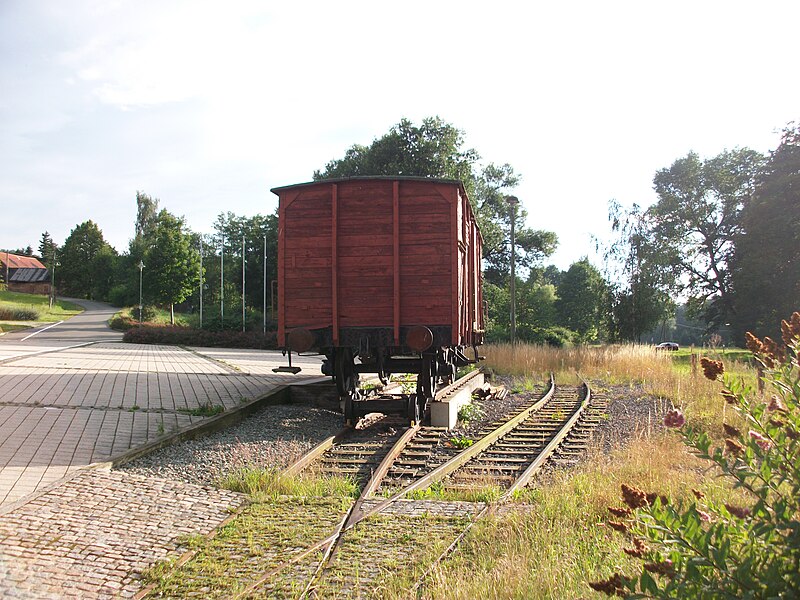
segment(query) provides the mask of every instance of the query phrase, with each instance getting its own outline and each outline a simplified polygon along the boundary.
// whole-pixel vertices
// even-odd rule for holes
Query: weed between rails
[[[315,475],[305,476],[288,476],[275,469],[264,469],[240,468],[220,479],[218,483],[219,487],[233,491],[247,494],[252,498],[261,501],[273,500],[283,496],[290,496],[300,498],[323,497],[348,498],[357,498],[359,494],[359,486],[352,477]]]

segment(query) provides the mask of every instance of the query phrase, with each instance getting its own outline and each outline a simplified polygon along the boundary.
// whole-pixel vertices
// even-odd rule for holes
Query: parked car
[[[674,342],[664,342],[656,345],[656,350],[675,351],[679,350],[679,344]]]

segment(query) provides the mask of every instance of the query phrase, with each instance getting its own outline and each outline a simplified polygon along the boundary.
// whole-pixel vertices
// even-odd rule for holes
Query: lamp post
[[[137,266],[140,272],[139,291],[139,325],[142,326],[143,316],[142,291],[143,271],[145,265],[141,259]]]
[[[224,233],[225,232],[221,233],[220,256],[220,327],[224,329],[224,238]]]
[[[242,233],[241,247],[242,267],[242,332],[245,333],[245,324],[246,312],[245,308],[246,302],[245,298],[246,286],[246,279],[245,268],[246,264],[245,253],[245,237]]]
[[[201,238],[199,249],[200,259],[199,278],[200,282],[199,289],[199,325],[202,330],[203,324],[203,242]]]
[[[263,334],[266,335],[266,312],[267,290],[267,238],[265,234],[263,237],[263,313],[262,317],[263,323]]]
[[[510,325],[510,341],[513,346],[516,342],[516,313],[515,282],[516,278],[515,271],[515,231],[516,209],[519,202],[518,198],[514,196],[508,196],[506,199],[509,207],[510,225],[510,243],[511,247],[510,262],[511,279],[510,280],[510,298],[511,302]]]

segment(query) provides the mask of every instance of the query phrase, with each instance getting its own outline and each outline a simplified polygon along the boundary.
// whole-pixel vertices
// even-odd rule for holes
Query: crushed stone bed
[[[233,427],[199,438],[185,441],[164,448],[119,466],[115,469],[150,477],[158,477],[202,485],[213,485],[223,477],[244,468],[283,468],[324,439],[340,430],[343,423],[341,414],[304,404],[269,405]]]

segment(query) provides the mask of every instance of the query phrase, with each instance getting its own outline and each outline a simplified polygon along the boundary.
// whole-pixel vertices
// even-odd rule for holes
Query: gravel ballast
[[[141,475],[176,480],[203,485],[212,485],[226,475],[244,468],[283,468],[324,439],[338,432],[343,424],[342,416],[336,412],[303,404],[285,404],[268,406],[234,426],[201,438],[179,442],[119,466],[118,469]]]
[[[233,427],[196,439],[180,442],[119,466],[118,469],[141,475],[175,480],[202,485],[214,485],[223,477],[244,468],[284,468],[318,443],[342,429],[343,421],[340,413],[304,403],[268,406]],[[640,386],[635,384],[606,386],[599,382],[591,382],[594,395],[608,399],[607,419],[593,431],[594,448],[607,452],[634,439],[663,429],[663,416],[671,407],[670,401],[649,396]],[[543,386],[508,394],[503,400],[488,398],[473,401],[480,411],[472,422],[460,424],[444,436],[440,451],[446,454],[458,452],[449,442],[455,438],[479,439],[480,431],[538,397]],[[491,384],[514,388],[512,380],[501,378]]]

